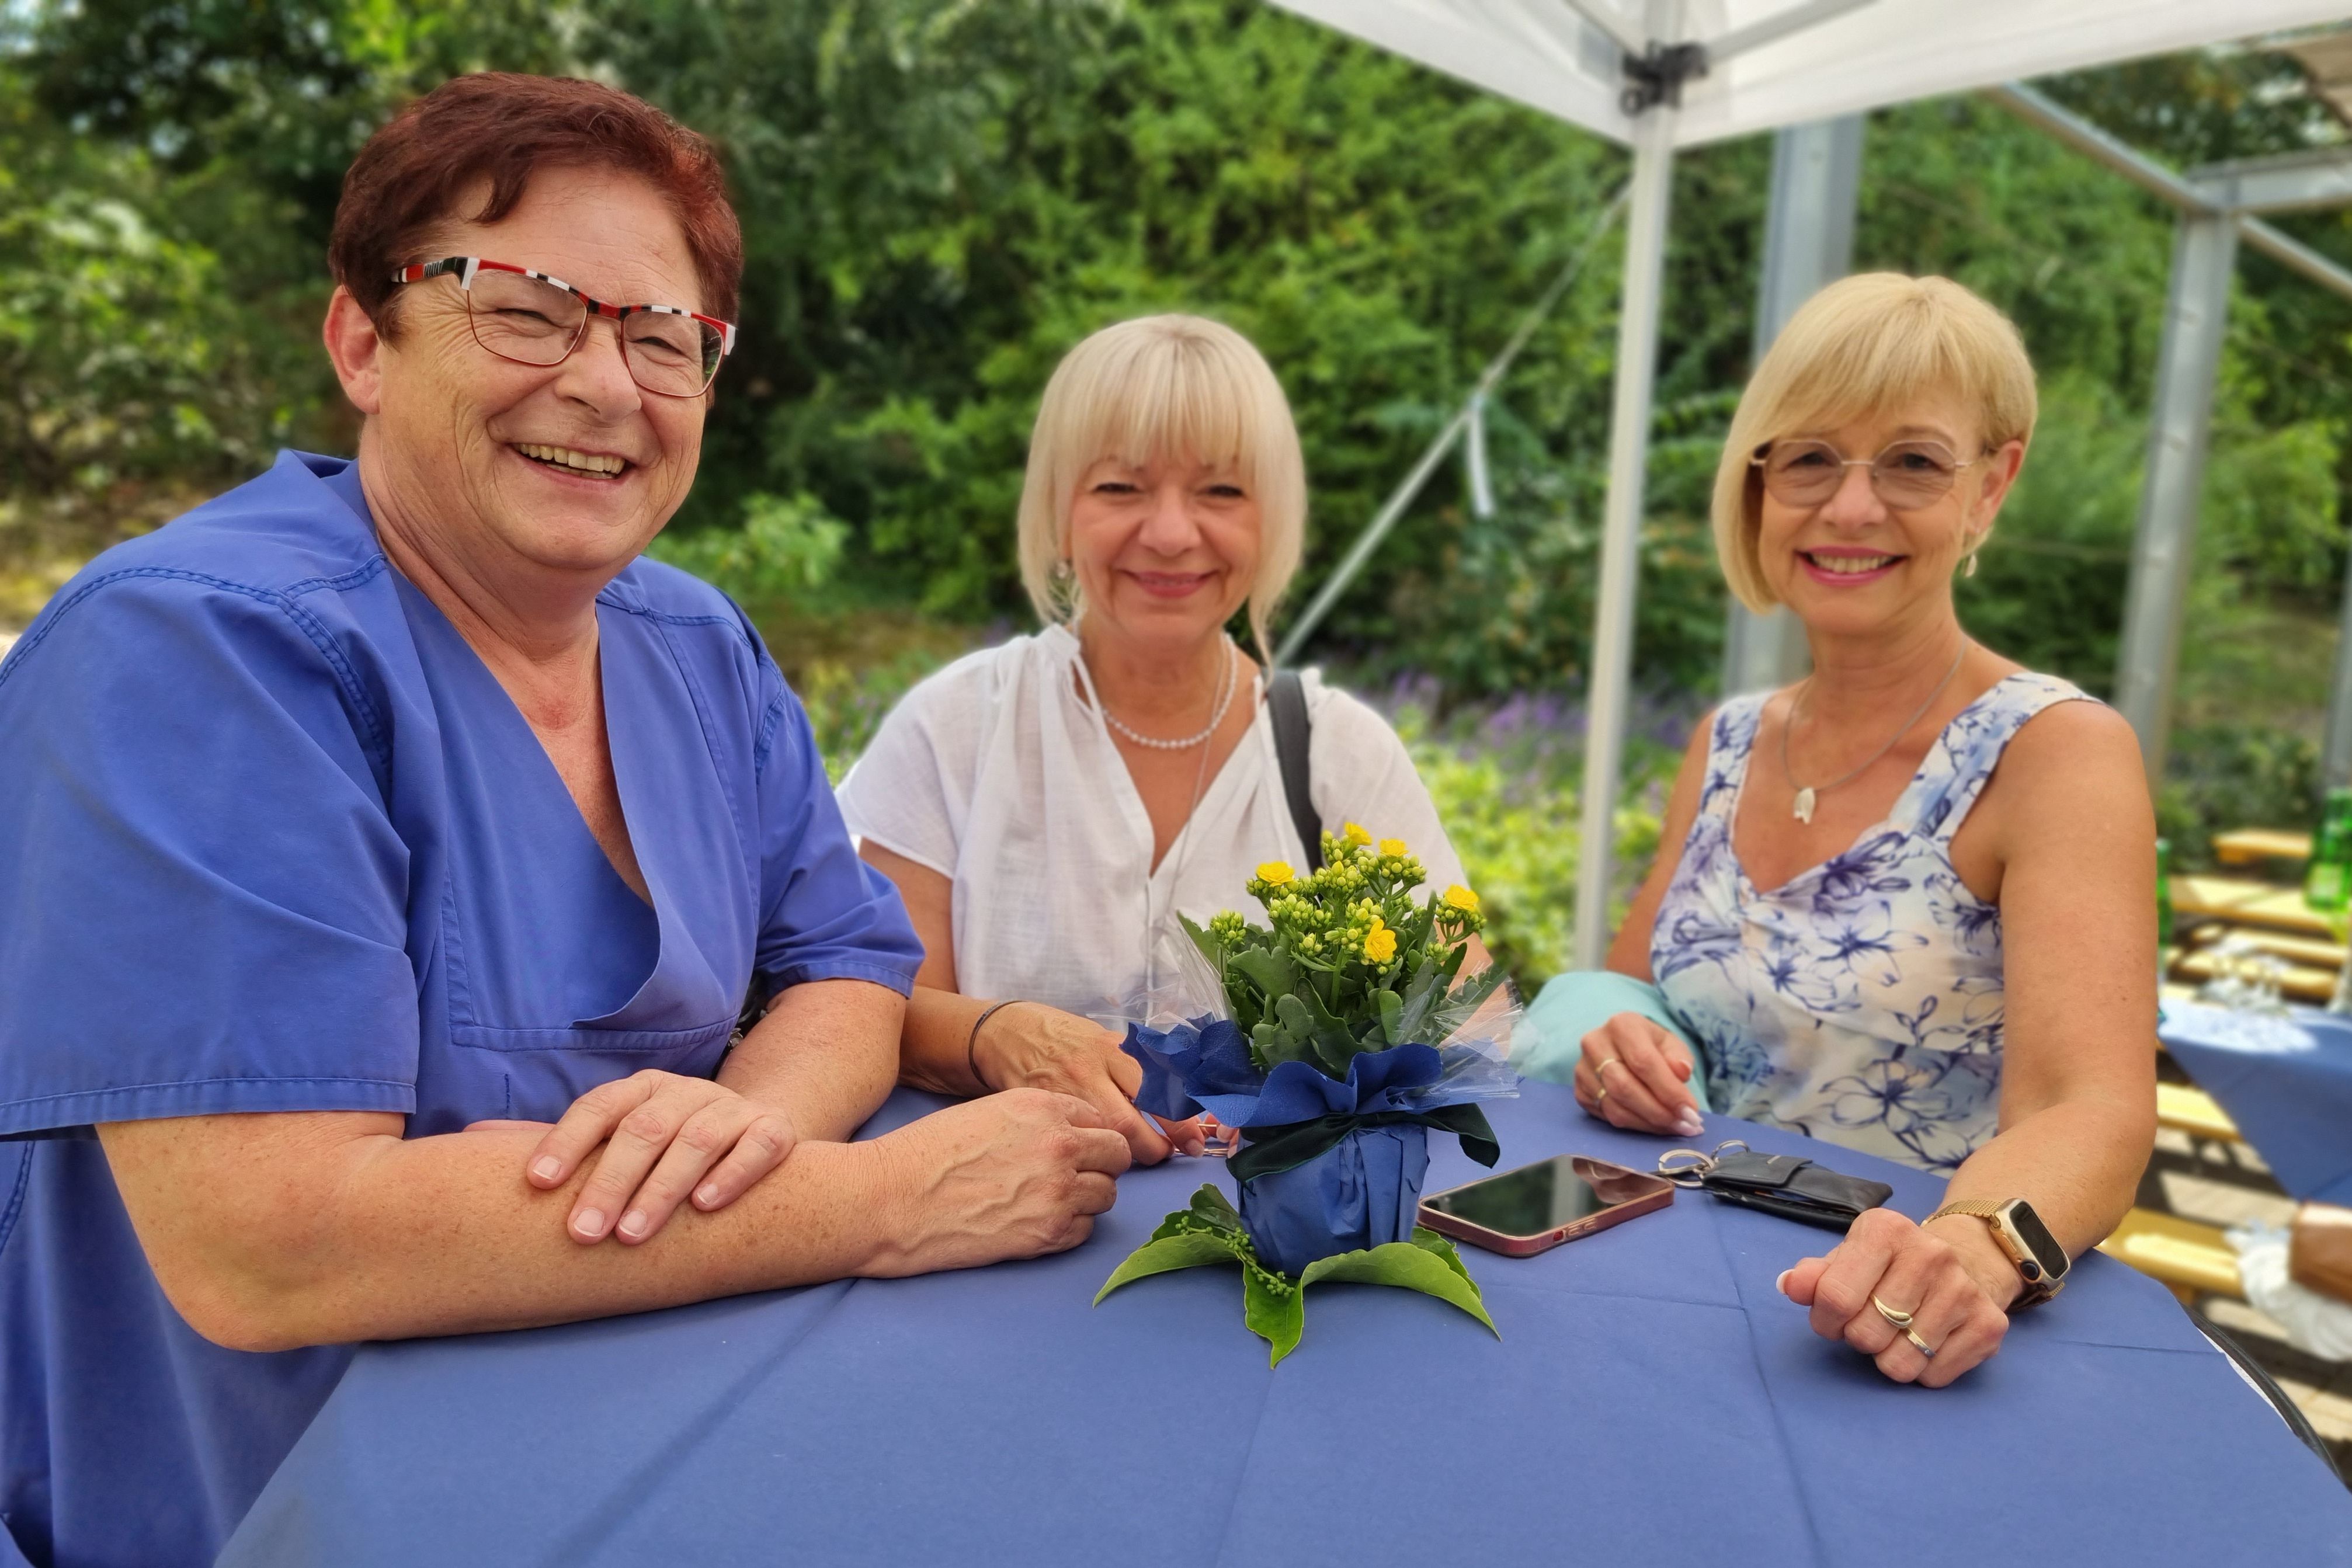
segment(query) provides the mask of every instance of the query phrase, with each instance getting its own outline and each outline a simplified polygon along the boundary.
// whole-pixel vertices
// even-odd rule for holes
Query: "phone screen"
[[[1500,1174],[1424,1199],[1429,1207],[1506,1236],[1530,1237],[1555,1230],[1656,1191],[1657,1179],[1587,1157],[1563,1155]]]

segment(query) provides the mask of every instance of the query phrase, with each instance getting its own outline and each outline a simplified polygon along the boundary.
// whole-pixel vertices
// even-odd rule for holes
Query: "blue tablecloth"
[[[2158,1034],[2180,1067],[2221,1105],[2285,1189],[2297,1198],[2352,1206],[2352,1021],[2314,1009],[2296,1009],[2286,1018],[2251,1015],[2198,1004],[2167,1004]]]
[[[1100,1281],[1217,1166],[1180,1160],[1131,1174],[1089,1246],[1047,1260],[897,1281],[838,1283],[568,1327],[366,1348],[223,1554],[224,1564],[1175,1564],[1811,1565],[1983,1568],[1993,1562],[2352,1564],[2352,1500],[2155,1283],[2095,1254],[2057,1303],[2020,1318],[1999,1358],[1942,1392],[1890,1385],[1854,1353],[1814,1337],[1773,1278],[1832,1236],[1684,1191],[1670,1208],[1522,1261],[1464,1249],[1503,1338],[1435,1301],[1388,1288],[1319,1285],[1308,1297],[1305,1342],[1277,1370],[1241,1322],[1239,1276],[1213,1268],[1145,1280],[1090,1309]],[[1556,1087],[1489,1106],[1509,1166],[1571,1149],[1647,1166],[1666,1144],[1592,1123]],[[1764,1151],[1803,1151],[1896,1184],[1898,1208],[1926,1214],[1939,1185],[1859,1155],[1716,1117],[1704,1142],[1741,1135]],[[1479,1175],[1445,1137],[1433,1137],[1432,1189]],[[881,1131],[937,1103],[902,1091],[876,1122]]]

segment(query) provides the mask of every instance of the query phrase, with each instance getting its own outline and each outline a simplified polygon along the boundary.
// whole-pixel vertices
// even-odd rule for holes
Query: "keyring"
[[[1694,1188],[1701,1185],[1701,1177],[1714,1164],[1706,1155],[1696,1149],[1679,1148],[1667,1151],[1659,1155],[1654,1173],[1678,1186]],[[1689,1164],[1669,1165],[1678,1156],[1687,1156]]]
[[[1717,1144],[1711,1155],[1691,1148],[1671,1149],[1661,1155],[1656,1162],[1655,1174],[1681,1186],[1696,1187],[1703,1185],[1703,1178],[1728,1151],[1750,1152],[1744,1140],[1733,1139]],[[1678,1156],[1687,1156],[1689,1163],[1669,1166]]]

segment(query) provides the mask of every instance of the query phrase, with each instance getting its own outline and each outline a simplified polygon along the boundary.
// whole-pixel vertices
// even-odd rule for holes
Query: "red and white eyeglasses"
[[[479,257],[457,256],[405,267],[392,276],[394,284],[413,284],[445,276],[456,277],[464,297],[474,339],[486,350],[513,362],[545,367],[562,363],[583,340],[591,315],[615,319],[625,365],[635,385],[659,396],[696,398],[708,391],[735,340],[736,325],[676,306],[658,304],[614,305],[594,298],[560,279],[527,268]]]

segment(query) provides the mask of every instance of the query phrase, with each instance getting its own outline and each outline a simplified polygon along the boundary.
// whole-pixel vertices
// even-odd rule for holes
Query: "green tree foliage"
[[[0,14],[0,347],[16,413],[0,413],[0,466],[15,487],[165,471],[206,485],[256,467],[278,441],[346,446],[351,433],[315,347],[323,238],[343,162],[390,107],[457,70],[494,66],[592,73],[645,94],[717,139],[729,161],[750,243],[742,349],[722,380],[699,483],[674,533],[685,558],[805,575],[823,539],[827,602],[895,606],[976,625],[1026,614],[1012,570],[1012,513],[1038,388],[1066,348],[1095,326],[1150,309],[1198,309],[1227,319],[1263,345],[1297,406],[1316,491],[1306,594],[1435,431],[1622,179],[1624,157],[1595,138],[1249,0],[32,0]],[[2170,256],[2171,218],[2150,199],[1975,98],[1882,110],[1869,125],[1857,264],[1956,275],[2016,317],[2043,371],[2049,412],[2025,482],[1963,605],[1997,646],[2100,687],[2108,680]],[[1318,648],[1367,672],[1432,671],[1453,698],[1578,684],[1589,639],[1618,255],[1605,243],[1499,389],[1488,420],[1498,507],[1477,517],[1451,472],[1433,483],[1330,622]],[[1748,361],[1769,138],[1695,151],[1677,165],[1636,655],[1645,680],[1690,690],[1712,682],[1723,602],[1704,522],[1709,477]],[[2341,565],[2340,498],[2352,470],[2339,411],[2352,382],[2352,308],[2264,261],[2242,266],[2209,486],[2200,594],[2326,598]],[[2280,56],[2210,50],[2054,80],[2051,90],[2114,130],[2179,164],[2280,151],[2336,134]],[[2311,243],[2352,251],[2352,216],[2296,219]],[[776,535],[781,507],[843,531]]]

